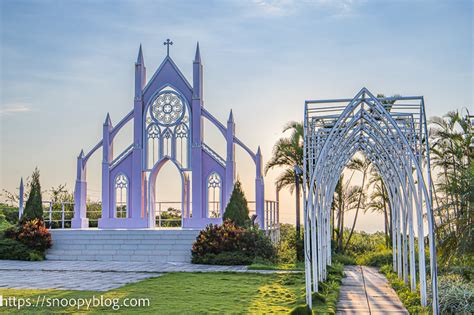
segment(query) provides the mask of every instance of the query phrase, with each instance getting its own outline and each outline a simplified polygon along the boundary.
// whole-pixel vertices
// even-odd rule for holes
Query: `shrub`
[[[25,207],[21,220],[22,222],[34,219],[43,219],[43,212],[41,192],[41,188],[39,178],[40,177],[39,170],[36,168],[32,175],[30,188],[30,192]]]
[[[14,239],[6,238],[4,239],[0,239],[0,259],[17,260],[44,260],[44,254],[38,251],[32,250],[25,245]]]
[[[469,281],[474,281],[474,266],[466,265],[462,266],[452,266],[443,270],[443,273],[449,274],[453,274],[462,276],[466,281],[471,282]]]
[[[471,280],[470,282],[463,279],[462,276],[454,274],[449,274],[438,277],[438,292],[440,308],[440,312],[443,314],[474,314],[474,284]],[[431,292],[431,287],[428,285],[428,291]]]
[[[38,219],[28,221],[24,222],[22,226],[20,227],[16,236],[16,239],[30,248],[36,250],[43,252],[52,246],[51,234],[45,226],[43,221]]]
[[[193,263],[205,264],[214,265],[248,265],[253,263],[254,258],[248,255],[244,254],[240,252],[222,252],[217,254],[209,253],[195,259],[193,257]]]
[[[249,210],[246,198],[242,189],[240,181],[237,181],[234,186],[233,193],[232,191],[231,197],[227,206],[224,213],[224,220],[231,220],[236,226],[241,227],[246,227],[250,226]]]
[[[0,203],[0,215],[3,214],[7,222],[13,225],[18,223],[18,207],[13,207],[6,204]]]
[[[355,257],[359,255],[364,254],[368,252],[377,251],[381,248],[385,248],[385,236],[383,232],[377,232],[372,234],[362,231],[355,231],[353,234],[350,242],[345,250],[345,254]],[[348,235],[350,232],[347,228],[344,231],[344,241],[348,239]]]
[[[374,266],[378,267],[392,263],[392,251],[389,249],[382,249],[382,248],[377,251],[371,252],[361,255],[358,256],[355,260],[358,265]]]
[[[303,261],[304,253],[304,245],[303,232],[300,240],[297,240],[296,235],[296,229],[294,225],[288,224],[280,224],[280,240],[277,246],[278,263],[285,264],[293,264],[299,261]]]
[[[256,258],[274,261],[275,257],[275,250],[269,238],[262,231],[255,229],[246,229],[236,226],[231,220],[225,220],[222,225],[215,225],[211,224],[201,231],[193,245],[192,250],[192,263],[215,264],[219,264],[219,262],[225,262],[225,264],[250,264]]]
[[[356,259],[350,256],[342,254],[337,253],[333,253],[332,256],[333,261],[340,263],[344,265],[356,265]]]
[[[12,225],[6,219],[4,214],[0,212],[0,233],[5,230],[11,227]]]
[[[400,299],[410,314],[429,314],[429,307],[422,307],[420,304],[420,296],[419,291],[411,291],[410,287],[404,283],[402,279],[398,278],[398,275],[393,272],[391,265],[385,265],[380,268],[380,270],[386,277],[388,281],[397,293]]]

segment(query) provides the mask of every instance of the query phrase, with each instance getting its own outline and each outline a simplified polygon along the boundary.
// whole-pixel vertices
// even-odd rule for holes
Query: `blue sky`
[[[425,96],[428,116],[441,115],[451,109],[466,107],[473,111],[473,1],[332,1],[326,0],[304,1],[69,1],[1,1],[1,30],[0,187],[13,191],[21,176],[27,177],[36,165],[41,169],[44,189],[66,182],[72,189],[75,175],[75,158],[83,147],[86,152],[100,139],[102,123],[108,111],[115,123],[131,110],[133,98],[133,72],[139,44],[143,44],[145,62],[149,79],[167,53],[162,40],[172,38],[171,56],[190,80],[196,40],[200,42],[204,68],[204,99],[206,108],[222,121],[226,120],[230,108],[234,110],[238,136],[254,150],[260,143],[265,161],[270,157],[273,144],[281,135],[282,125],[291,120],[302,120],[304,99],[352,97],[364,86],[377,93]],[[251,162],[240,152],[239,175],[252,200],[253,171]],[[88,177],[91,196],[98,195],[100,157],[91,160]],[[208,142],[224,153],[223,141],[208,127]],[[266,179],[267,197],[274,199],[272,183],[278,172],[271,172]],[[292,210],[293,199],[285,192],[282,203]],[[126,129],[118,147],[126,147],[129,141]],[[287,210],[286,219],[292,220],[292,212]]]

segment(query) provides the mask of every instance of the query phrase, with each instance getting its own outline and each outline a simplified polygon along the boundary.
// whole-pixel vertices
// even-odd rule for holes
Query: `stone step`
[[[65,229],[63,230],[52,230],[53,247],[47,253],[46,258],[52,260],[87,261],[131,261],[154,262],[190,262],[191,258],[191,248],[199,232],[198,230],[135,230],[100,230],[96,229],[78,230]]]

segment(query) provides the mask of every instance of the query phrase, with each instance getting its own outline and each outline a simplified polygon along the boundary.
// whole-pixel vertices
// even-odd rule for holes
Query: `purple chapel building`
[[[255,163],[255,211],[257,224],[264,229],[271,228],[278,220],[278,201],[264,201],[264,181],[262,171],[262,157],[260,148],[255,152],[248,148],[235,134],[235,123],[231,109],[227,123],[221,123],[205,108],[203,100],[203,69],[198,42],[194,56],[192,86],[169,55],[169,46],[173,43],[167,40],[167,55],[152,77],[147,81],[145,62],[141,45],[135,65],[135,90],[132,110],[114,126],[108,113],[103,126],[102,140],[86,155],[82,150],[77,159],[77,175],[74,194],[74,216],[71,223],[72,228],[88,228],[89,224],[86,214],[87,187],[86,170],[89,158],[102,147],[102,212],[97,227],[104,229],[127,228],[156,228],[155,187],[161,184],[156,182],[157,176],[165,163],[171,163],[175,165],[181,176],[181,215],[183,228],[202,228],[211,223],[221,223],[224,210],[230,198],[236,179],[235,149],[237,144],[247,152]],[[226,141],[226,156],[222,157],[206,144],[203,137],[203,122],[204,118],[216,126]],[[115,153],[113,149],[114,138],[121,128],[129,122],[133,122],[133,138],[130,145],[122,152]]]

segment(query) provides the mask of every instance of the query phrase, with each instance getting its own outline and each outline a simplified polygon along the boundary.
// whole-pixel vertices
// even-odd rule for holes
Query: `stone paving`
[[[378,314],[409,314],[401,302],[396,293],[392,288],[384,276],[378,272],[375,268],[362,266],[346,266],[344,272],[346,276],[343,280],[338,303],[336,314],[369,314],[373,315]]]
[[[174,263],[126,262],[110,261],[106,262],[96,261],[60,261],[48,260],[36,262],[7,260],[0,260],[0,288],[33,289],[91,290],[96,291],[105,291],[148,278],[160,276],[164,273],[175,272],[243,272],[267,274],[274,273],[288,273],[288,271],[258,270],[248,270],[246,266],[222,266],[200,265],[185,263]]]
[[[133,283],[148,278],[163,275],[158,273],[136,273],[112,272],[56,271],[24,270],[2,270],[0,273],[0,288],[23,289],[48,289],[71,290],[106,291],[117,288],[129,283]]]

